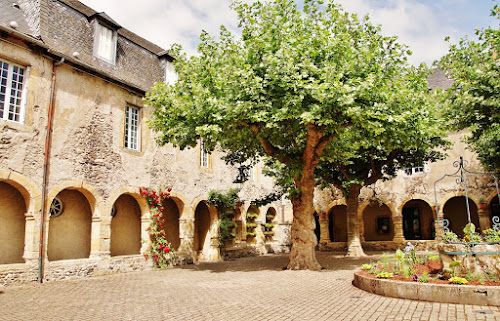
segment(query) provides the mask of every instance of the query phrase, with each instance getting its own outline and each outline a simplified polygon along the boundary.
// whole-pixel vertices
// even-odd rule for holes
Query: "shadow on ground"
[[[240,272],[265,271],[281,271],[285,269],[289,261],[289,254],[270,254],[262,256],[238,258],[233,260],[213,263],[201,263],[182,266],[182,269],[201,271],[208,271],[216,273],[231,271]],[[322,266],[324,271],[341,270],[354,270],[360,268],[362,264],[377,260],[381,253],[368,253],[368,257],[358,258],[349,258],[345,257],[345,253],[339,252],[316,252],[317,260]]]

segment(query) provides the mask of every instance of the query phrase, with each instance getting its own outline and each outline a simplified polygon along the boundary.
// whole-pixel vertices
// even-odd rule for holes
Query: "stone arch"
[[[54,187],[49,191],[48,196],[47,212],[49,212],[50,205],[52,201],[58,194],[64,190],[72,190],[80,192],[87,200],[89,204],[91,213],[92,213],[92,218],[100,218],[100,212],[95,205],[103,203],[102,199],[97,195],[99,195],[96,189],[92,186],[80,180],[71,181],[65,182]],[[49,215],[47,213],[46,219],[50,219]],[[111,207],[109,207],[109,212],[106,212],[109,214],[111,210]]]
[[[140,254],[141,244],[141,209],[139,204],[133,196],[129,194],[123,194],[114,202],[111,223],[110,248],[110,256],[129,255]]]
[[[25,229],[26,225],[25,216],[27,212],[27,206],[29,206],[29,198],[27,201],[24,195],[29,195],[25,189],[22,191],[9,181],[0,181],[0,264],[19,263],[25,263],[23,258],[25,239]]]
[[[179,198],[175,197],[171,197],[164,200],[163,205],[163,216],[164,222],[162,227],[166,235],[167,240],[171,243],[173,249],[178,251],[180,244],[180,219],[184,209],[184,204]]]
[[[273,207],[269,207],[266,212],[265,219],[264,231],[264,235],[271,241],[273,239],[274,233],[274,229],[273,222],[277,216],[277,212],[275,208]]]
[[[49,205],[53,202],[54,197],[58,197],[61,201],[64,208],[62,214],[56,217],[48,217],[49,221],[48,237],[47,256],[50,261],[81,258],[89,258],[91,247],[91,231],[93,212],[95,205],[95,198],[91,192],[80,187],[70,187],[62,190],[49,199]]]
[[[33,181],[26,177],[16,172],[3,170],[0,169],[0,180],[7,183],[15,188],[20,192],[23,197],[25,204],[26,209],[26,213],[36,213],[40,210],[41,206],[41,191]]]
[[[347,242],[347,205],[337,205],[330,208],[328,212],[328,219],[329,237],[331,242]]]
[[[494,217],[499,217],[500,219],[500,205],[498,197],[499,196],[495,193],[493,197],[490,200],[488,206],[489,214],[491,225],[492,227],[494,223],[493,220]]]
[[[468,222],[468,219],[466,207],[466,200],[465,196],[458,195],[450,198],[444,202],[443,209],[443,218],[449,220],[449,226],[450,230],[460,236],[464,236],[463,229]],[[469,205],[471,221],[475,226],[479,228],[480,224],[479,223],[478,208],[475,201],[471,198],[469,198]]]
[[[384,203],[381,205],[373,205],[366,203],[362,209],[363,231],[364,241],[389,241],[393,240],[395,232],[394,229],[393,214],[389,206]]]
[[[257,220],[259,219],[260,215],[260,210],[257,206],[253,205],[250,205],[247,210],[246,213],[246,230],[247,242],[251,244],[255,244],[256,243],[257,235]],[[256,218],[251,218],[256,215]]]
[[[209,208],[204,201],[200,201],[196,207],[194,215],[194,251],[202,252],[210,247],[211,241],[210,229],[211,225],[211,214]]]
[[[122,195],[126,194],[134,198],[138,205],[140,210],[141,216],[142,217],[146,216],[149,212],[149,206],[145,197],[141,196],[139,192],[139,188],[130,186],[125,186],[116,191],[111,194],[109,198],[106,206],[103,210],[103,217],[107,217],[109,213],[111,213],[112,209],[116,202]]]
[[[420,199],[411,199],[404,203],[401,209],[403,226],[403,233],[406,240],[432,240],[435,236],[435,223],[434,225],[435,216],[434,211],[427,201]]]

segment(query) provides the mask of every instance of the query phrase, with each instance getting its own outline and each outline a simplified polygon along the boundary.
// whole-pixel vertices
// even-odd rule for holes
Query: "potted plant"
[[[369,202],[371,206],[382,206],[383,203],[382,200],[375,196],[374,196],[370,198]]]
[[[479,204],[481,209],[486,209],[488,206],[488,202],[485,200],[481,198],[479,202],[481,204]]]

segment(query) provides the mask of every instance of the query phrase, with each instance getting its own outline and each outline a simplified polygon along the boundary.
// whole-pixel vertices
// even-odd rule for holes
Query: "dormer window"
[[[104,13],[99,13],[92,17],[95,17],[94,24],[94,57],[106,62],[114,65],[116,60],[117,42],[117,30],[122,27],[115,22]]]
[[[105,26],[100,23],[96,23],[96,28],[94,46],[94,56],[111,64],[115,64],[116,52],[116,41],[117,43],[116,31],[113,30]]]
[[[178,75],[175,70],[173,63],[169,61],[166,61],[165,72],[165,83],[173,86],[178,79]]]

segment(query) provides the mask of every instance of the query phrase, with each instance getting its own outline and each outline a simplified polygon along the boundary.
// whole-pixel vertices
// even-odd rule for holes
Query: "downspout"
[[[38,263],[38,283],[43,283],[44,271],[44,237],[45,215],[47,211],[47,189],[49,173],[49,169],[50,151],[52,139],[53,110],[53,108],[55,97],[56,73],[56,68],[65,62],[65,57],[58,61],[53,61],[52,75],[49,106],[48,113],[46,136],[45,142],[44,161],[43,170],[42,193],[41,215],[40,224],[39,254]]]

